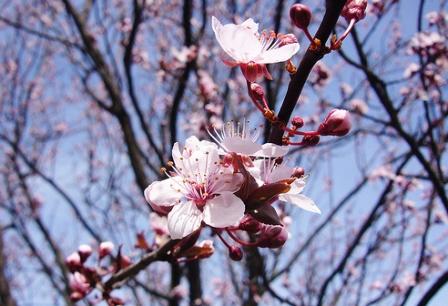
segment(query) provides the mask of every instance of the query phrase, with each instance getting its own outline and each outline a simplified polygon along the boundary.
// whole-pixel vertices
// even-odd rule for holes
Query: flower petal
[[[316,213],[321,214],[320,210],[314,202],[314,201],[307,197],[303,195],[299,194],[293,194],[287,193],[279,196],[279,200],[283,201],[288,202],[305,210]]]
[[[306,182],[305,178],[298,178],[291,184],[291,188],[288,194],[297,194],[301,193],[304,188],[306,184]]]
[[[174,205],[179,202],[182,197],[184,192],[181,185],[180,181],[180,177],[173,177],[160,181],[156,181],[151,184],[146,188],[144,192],[145,198],[149,204],[155,204],[159,206],[170,206]]]
[[[254,30],[255,28],[254,24],[247,20],[247,24],[245,23],[239,25],[231,24],[222,25],[213,15],[212,20],[212,27],[215,33],[216,38],[224,51],[231,57],[238,62],[247,63],[251,61],[260,54],[262,47]]]
[[[260,150],[261,150],[262,146],[256,143],[251,139],[248,138],[244,139],[239,136],[229,136],[231,137],[226,137],[222,142],[222,144],[228,152],[232,152],[240,154],[249,155],[250,155]]]
[[[288,153],[289,147],[287,146],[281,146],[271,143],[265,143],[267,144],[263,144],[261,150],[258,151],[253,154],[253,156],[260,157],[282,157]]]
[[[187,236],[199,228],[201,224],[203,217],[202,213],[196,206],[193,202],[184,202],[174,206],[170,213],[168,215],[168,228],[170,235],[172,239],[181,239]]]
[[[230,192],[225,192],[220,195],[212,199],[208,200],[204,208],[204,222],[209,225],[213,227],[220,228],[224,228],[230,226],[236,225],[241,219],[244,216],[245,206],[241,199],[236,196]]]
[[[293,55],[297,53],[300,47],[298,43],[291,43],[293,44],[289,44],[263,52],[257,56],[254,60],[254,62],[261,64],[266,64],[282,62],[289,60]]]
[[[238,191],[241,187],[244,180],[243,174],[239,173],[229,173],[227,174],[222,174],[218,176],[216,180],[212,183],[213,185],[211,189],[212,189],[213,194],[218,194],[224,192],[229,192],[234,193]]]
[[[294,169],[284,164],[286,163],[283,163],[279,165],[274,166],[269,176],[269,179],[271,183],[277,182],[284,179],[290,178],[293,173]]]

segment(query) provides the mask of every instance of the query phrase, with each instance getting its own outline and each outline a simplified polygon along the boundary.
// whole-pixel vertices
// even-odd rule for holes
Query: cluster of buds
[[[71,290],[70,299],[74,302],[78,301],[84,298],[94,290],[94,288],[102,288],[102,296],[108,305],[123,305],[124,303],[121,299],[111,296],[109,291],[101,287],[102,279],[106,276],[116,272],[130,265],[131,261],[129,257],[121,253],[121,247],[115,256],[113,253],[115,247],[112,242],[106,241],[99,244],[97,252],[97,265],[95,266],[87,265],[87,260],[92,257],[93,251],[92,247],[86,244],[80,245],[77,251],[67,256],[65,262],[68,269],[71,273],[69,282],[70,290]],[[109,258],[107,262],[105,260]]]
[[[367,0],[348,0],[345,4],[341,12],[341,16],[344,17],[349,24],[346,30],[340,38],[333,37],[330,50],[336,50],[340,48],[344,39],[345,39],[353,28],[356,22],[366,17]],[[311,43],[310,49],[313,50],[327,52],[328,48],[322,48],[320,40],[316,38],[313,38],[308,29],[312,16],[312,14],[308,6],[301,4],[294,4],[290,9],[290,18],[292,23],[298,28],[302,30]]]

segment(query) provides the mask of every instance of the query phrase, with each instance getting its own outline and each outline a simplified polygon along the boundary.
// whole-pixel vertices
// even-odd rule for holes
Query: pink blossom
[[[275,160],[268,158],[264,159],[261,159],[254,161],[254,167],[248,168],[249,171],[256,180],[258,185],[261,186],[267,184],[275,183],[287,179],[294,178],[289,191],[278,196],[278,200],[290,203],[298,207],[308,211],[320,214],[321,212],[317,205],[309,198],[301,194],[300,194],[305,187],[306,181],[304,177],[298,178],[293,177],[296,168],[287,167],[284,163],[278,164]]]
[[[114,248],[114,244],[113,243],[109,241],[104,241],[106,242],[101,242],[99,248],[99,254],[100,258],[102,258],[106,256],[111,254]]]
[[[282,37],[284,36],[278,36],[272,32],[270,33],[264,32],[260,35],[258,31],[258,24],[253,21],[253,19],[248,19],[240,24],[230,24],[222,25],[217,18],[212,16],[212,26],[217,40],[224,51],[231,59],[223,61],[230,66],[240,66],[244,75],[249,82],[253,82],[263,75],[268,78],[272,78],[264,65],[267,64],[282,62],[290,59],[299,49],[299,44],[290,40],[290,36],[288,36],[291,43],[286,44]]]
[[[148,186],[145,191],[145,197],[150,205],[169,206],[173,208],[168,215],[168,229],[172,239],[180,239],[200,228],[202,222],[216,228],[223,228],[237,224],[243,216],[245,208],[244,203],[233,193],[239,190],[243,179],[242,175],[233,173],[230,169],[221,166],[217,146],[213,143],[206,141],[200,141],[194,136],[187,138],[184,148],[180,150],[179,143],[175,143],[172,152],[174,163],[171,165],[175,175],[166,174],[170,177],[161,181],[157,181]]]

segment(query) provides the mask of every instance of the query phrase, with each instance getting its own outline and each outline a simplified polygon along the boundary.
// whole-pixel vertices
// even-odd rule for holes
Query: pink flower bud
[[[78,272],[76,272],[72,275],[70,275],[69,284],[70,288],[73,293],[79,293],[74,295],[75,297],[79,298],[79,299],[84,297],[91,289],[90,285],[86,277],[82,274]]]
[[[348,21],[346,22],[350,22],[350,20],[354,19],[358,21],[366,17],[367,0],[348,0],[344,6],[342,10],[341,15],[342,16]]]
[[[65,259],[65,262],[69,270],[72,272],[78,271],[82,266],[80,254],[77,252],[75,252],[71,254]]]
[[[260,236],[259,244],[258,245],[259,247],[278,248],[284,245],[284,244],[288,238],[288,233],[284,226],[278,226],[266,225],[263,230],[263,232]]]
[[[303,127],[304,123],[304,121],[301,117],[297,116],[294,116],[291,121],[291,124],[295,127],[299,129],[299,128]]]
[[[259,231],[262,225],[261,224],[261,223],[251,216],[249,215],[245,215],[242,220],[241,220],[239,225],[239,229],[252,233],[255,233]]]
[[[327,116],[323,123],[319,125],[318,131],[321,135],[344,136],[350,131],[351,127],[350,114],[346,110],[336,109],[330,112]]]
[[[251,83],[249,88],[251,94],[257,101],[262,100],[265,94],[264,90],[262,86],[256,83]]]
[[[111,254],[114,248],[114,244],[111,242],[109,241],[105,241],[107,242],[101,242],[99,248],[99,255],[100,259],[105,257],[106,256]]]
[[[290,9],[290,18],[292,22],[293,22],[295,26],[302,30],[307,29],[310,23],[312,14],[311,13],[310,9],[306,5],[302,4],[294,4]]]
[[[92,253],[93,252],[91,247],[90,246],[86,244],[83,244],[78,247],[78,252],[80,256],[82,262],[85,262],[87,259]]]
[[[230,246],[229,249],[229,256],[232,260],[237,261],[241,261],[243,257],[243,253],[240,247],[234,246]]]

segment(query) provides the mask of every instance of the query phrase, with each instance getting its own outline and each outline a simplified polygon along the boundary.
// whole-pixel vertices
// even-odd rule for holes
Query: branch
[[[313,51],[309,47],[299,65],[297,73],[294,74],[288,86],[288,89],[279,112],[278,117],[279,121],[285,125],[287,124],[310,73],[314,65],[325,55],[320,51]],[[327,5],[325,14],[316,34],[315,38],[319,39],[323,48],[334,28],[339,17],[346,0],[333,0],[325,2]],[[280,124],[275,124],[272,129],[269,138],[269,142],[281,144],[284,132],[281,128]]]
[[[107,290],[113,289],[115,286],[119,286],[121,282],[126,281],[127,279],[135,277],[138,273],[144,269],[152,263],[156,261],[168,261],[168,256],[170,253],[171,249],[177,241],[175,240],[170,240],[157,250],[153,252],[147,254],[140,259],[140,261],[120,271],[115,274],[109,279],[104,283],[104,288]]]
[[[438,292],[448,281],[448,270],[441,275],[438,279],[428,290],[423,296],[418,303],[417,306],[424,306],[428,304],[429,302]]]

